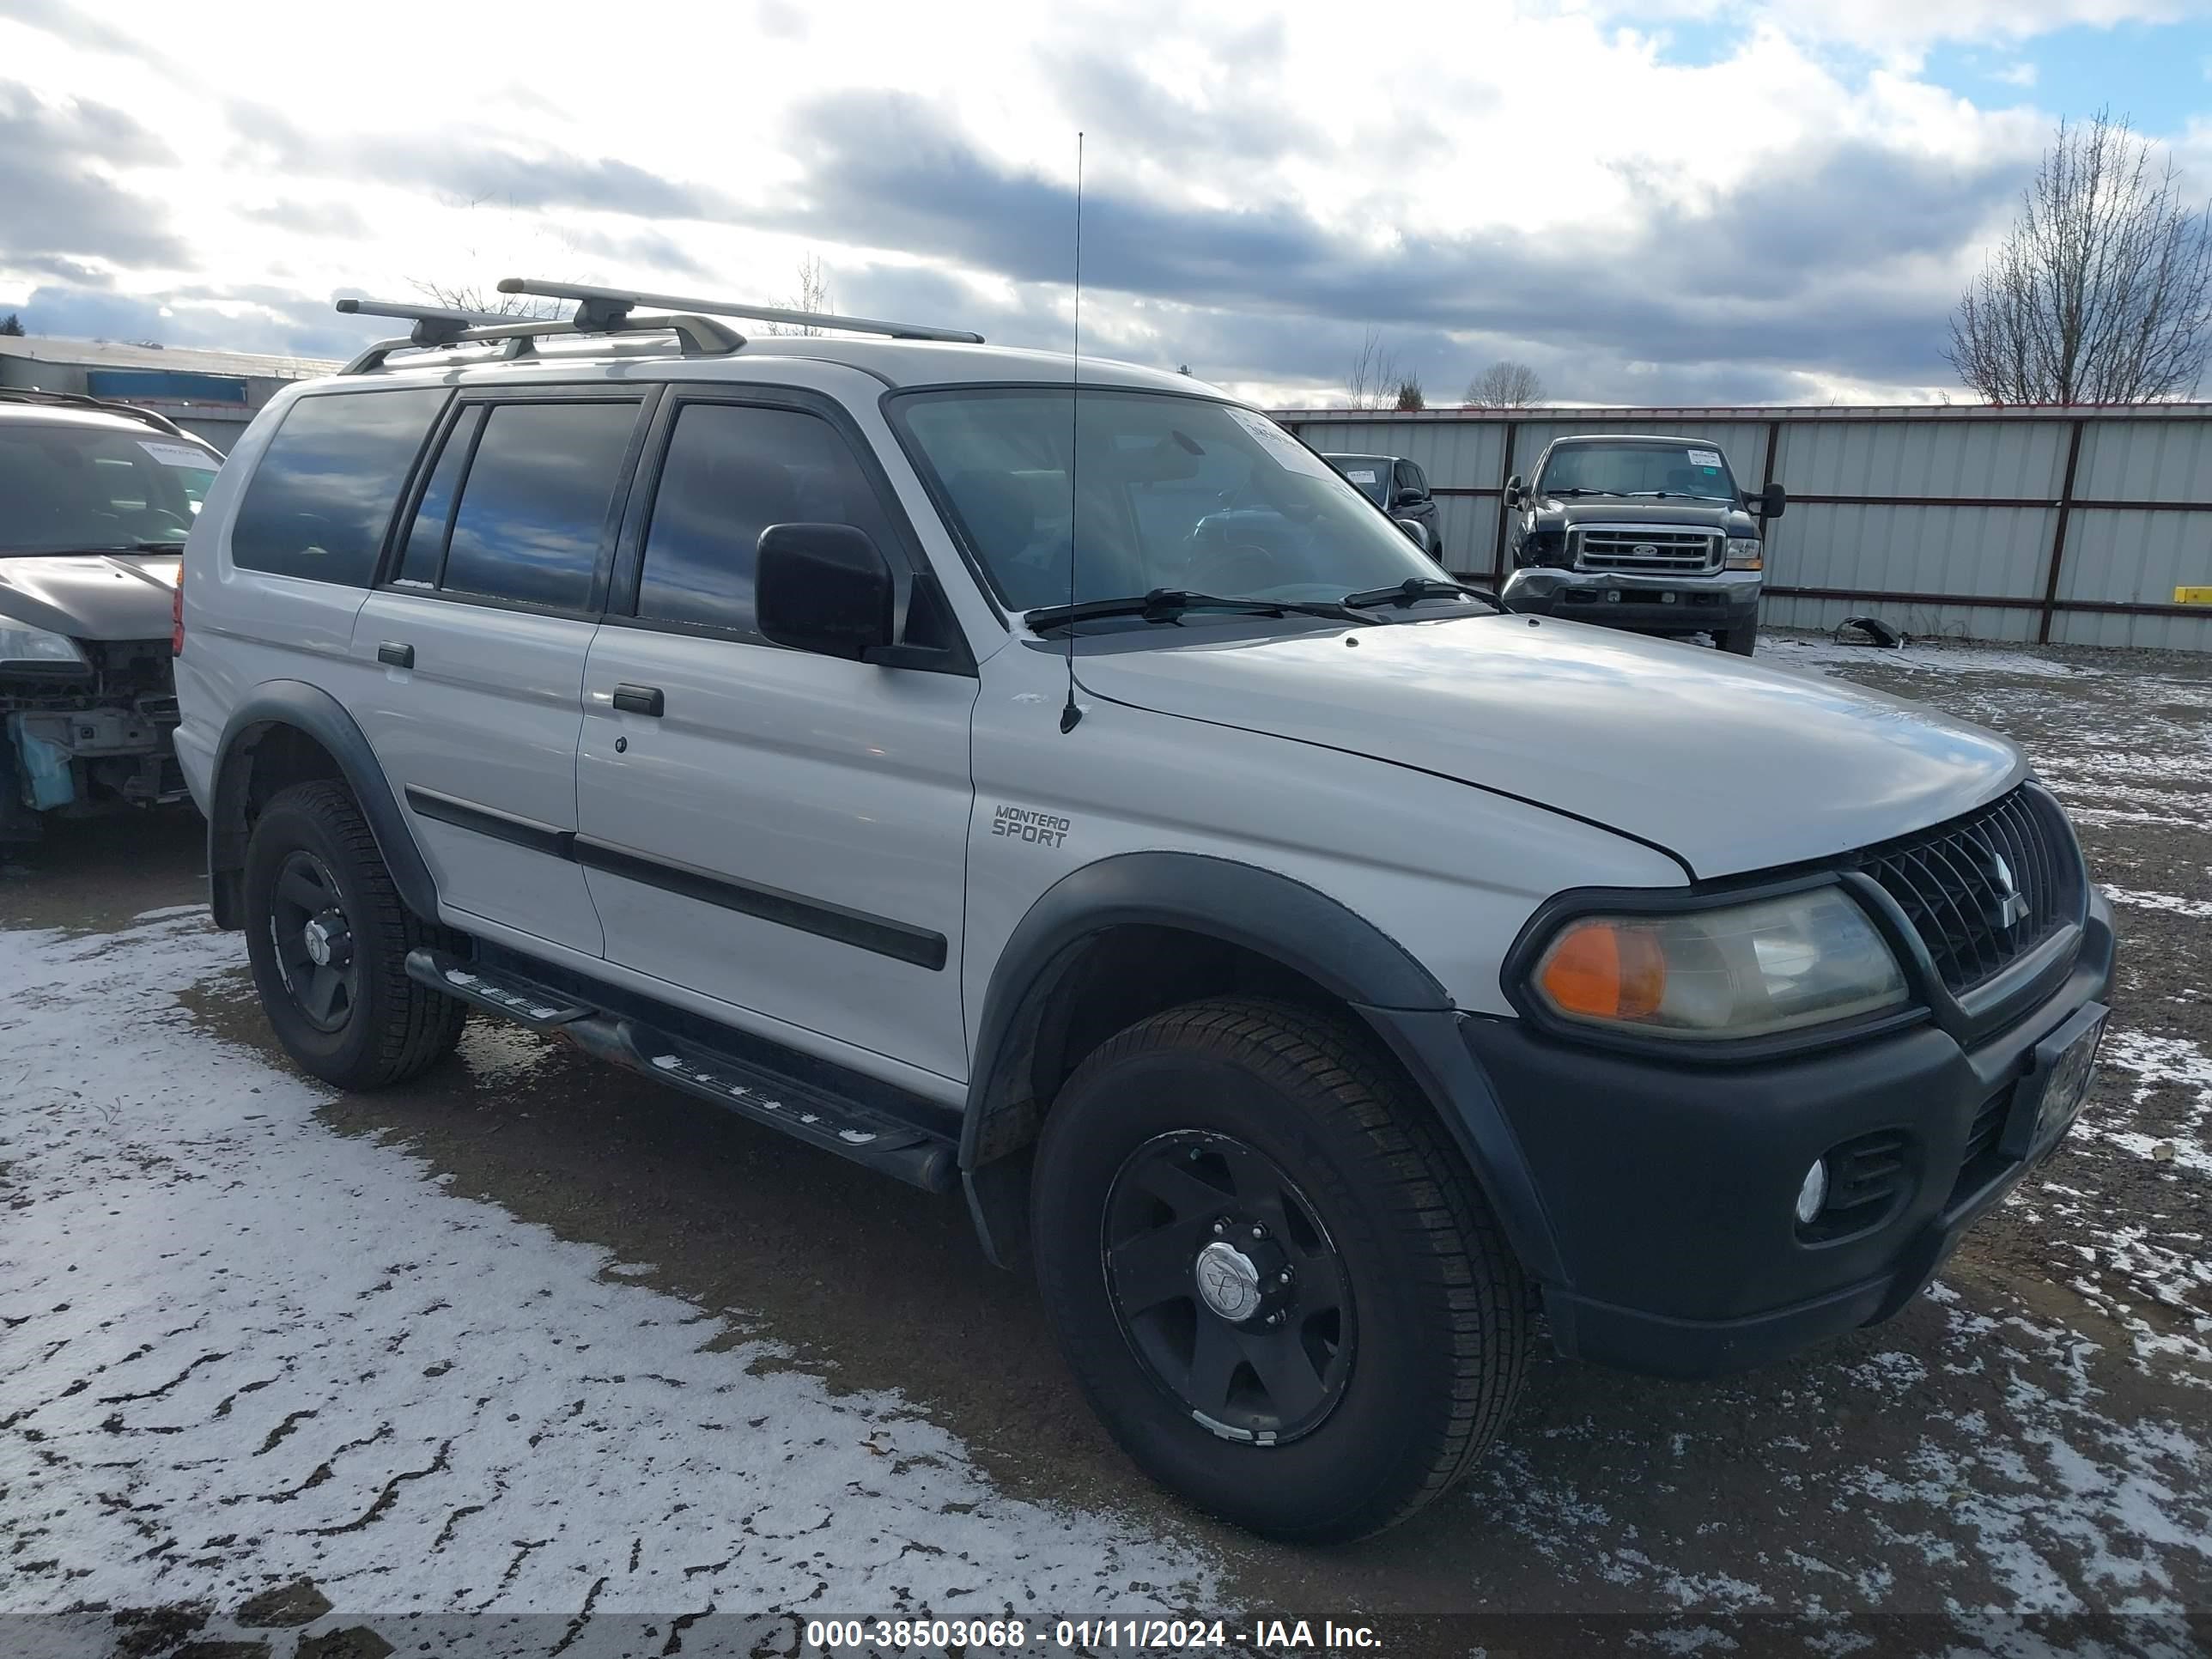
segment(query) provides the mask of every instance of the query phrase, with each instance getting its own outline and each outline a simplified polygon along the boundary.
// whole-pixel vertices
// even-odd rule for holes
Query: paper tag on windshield
[[[1333,479],[1340,476],[1327,463],[1267,417],[1250,410],[1231,407],[1228,412],[1243,427],[1266,447],[1278,464],[1285,470]]]
[[[1346,472],[1346,477],[1353,483],[1370,484],[1376,483],[1376,473],[1371,470],[1352,470]]]
[[[183,467],[210,471],[215,470],[214,459],[204,452],[186,445],[141,440],[138,446],[161,465],[174,467]]]
[[[1717,470],[1722,465],[1723,459],[1719,453],[1712,450],[1692,449],[1688,452],[1688,459],[1692,465],[1707,469]]]

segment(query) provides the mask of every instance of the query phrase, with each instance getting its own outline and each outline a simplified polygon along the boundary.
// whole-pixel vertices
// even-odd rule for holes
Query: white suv
[[[1448,581],[1371,501],[1264,415],[1184,378],[848,318],[811,320],[891,339],[740,338],[718,318],[786,313],[520,282],[580,304],[570,324],[499,324],[398,306],[416,331],[272,402],[225,466],[191,532],[183,587],[178,750],[208,820],[215,918],[245,933],[269,1019],[303,1068],[348,1089],[396,1084],[441,1059],[470,1009],[545,1029],[723,1108],[933,1190],[962,1189],[993,1260],[1030,1260],[1074,1373],[1121,1445],[1165,1486],[1275,1536],[1344,1540],[1390,1525],[1450,1484],[1505,1421],[1540,1316],[1562,1352],[1676,1376],[1741,1368],[1896,1312],[2073,1117],[2101,1031],[2113,937],[2065,817],[2007,741],[1869,693],[1622,633],[1512,614]]]

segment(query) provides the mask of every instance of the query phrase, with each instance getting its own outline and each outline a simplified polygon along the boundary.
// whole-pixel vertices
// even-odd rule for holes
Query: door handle
[[[380,644],[377,652],[377,659],[380,664],[407,669],[414,667],[415,653],[412,644],[388,641]]]
[[[624,683],[617,684],[612,696],[613,707],[618,711],[659,718],[665,712],[665,696],[660,688]]]

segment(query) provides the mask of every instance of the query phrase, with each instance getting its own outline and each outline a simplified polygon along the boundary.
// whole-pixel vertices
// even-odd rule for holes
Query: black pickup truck
[[[1512,569],[1500,596],[1509,609],[1665,635],[1708,634],[1720,648],[1747,656],[1753,653],[1764,567],[1764,526],[1784,510],[1786,495],[1779,483],[1753,494],[1741,490],[1718,447],[1694,438],[1595,434],[1560,438],[1545,448],[1529,485],[1516,476],[1507,482],[1508,547]]]

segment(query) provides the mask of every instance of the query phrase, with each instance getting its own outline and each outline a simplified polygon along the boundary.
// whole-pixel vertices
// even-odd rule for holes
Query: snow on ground
[[[191,1026],[173,992],[239,963],[240,943],[190,912],[152,918],[113,936],[0,932],[0,982],[21,988],[0,1012],[0,1175],[10,1206],[0,1224],[0,1459],[12,1552],[0,1581],[0,1613],[202,1601],[222,1609],[302,1574],[344,1609],[659,1615],[730,1607],[985,1615],[1025,1591],[1028,1613],[1132,1614],[1219,1606],[1224,1598],[1208,1558],[1152,1528],[1001,1498],[971,1467],[961,1444],[889,1393],[838,1394],[686,1304],[623,1280],[623,1263],[441,1189],[398,1147],[334,1134],[313,1116],[323,1091]]]

